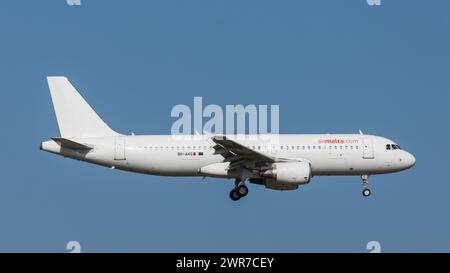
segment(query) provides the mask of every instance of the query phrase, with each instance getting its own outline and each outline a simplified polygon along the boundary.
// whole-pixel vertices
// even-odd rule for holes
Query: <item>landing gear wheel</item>
[[[363,189],[362,193],[364,197],[368,197],[372,194],[371,193],[370,189],[366,188],[364,189]]]
[[[238,193],[240,197],[244,197],[248,194],[248,190],[249,191],[247,186],[245,185],[241,185],[239,186],[238,186],[236,190]]]
[[[235,201],[239,200],[241,197],[239,193],[236,189],[232,189],[234,190],[231,190],[229,195],[232,200]]]
[[[371,194],[371,190],[367,187],[369,186],[368,181],[369,175],[367,174],[363,174],[362,176],[361,174],[361,179],[362,189],[363,187],[362,195],[365,197],[369,197]]]

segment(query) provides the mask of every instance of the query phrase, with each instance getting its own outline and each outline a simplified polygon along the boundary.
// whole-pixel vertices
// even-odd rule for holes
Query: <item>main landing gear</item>
[[[235,201],[236,201],[243,197],[247,196],[249,190],[248,189],[248,188],[243,181],[236,179],[235,184],[235,186],[233,190],[231,190],[229,195],[232,200]]]
[[[363,187],[362,194],[365,197],[369,197],[371,195],[371,191],[368,186],[368,177],[370,176],[366,175],[361,175],[362,187]]]

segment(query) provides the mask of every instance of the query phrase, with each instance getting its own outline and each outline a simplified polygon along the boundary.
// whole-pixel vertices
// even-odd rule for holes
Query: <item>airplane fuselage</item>
[[[198,169],[211,164],[223,162],[223,157],[214,153],[214,143],[209,136],[192,136],[191,140],[177,139],[169,135],[125,136],[82,138],[75,138],[74,141],[92,146],[94,148],[88,151],[67,149],[52,141],[42,142],[41,149],[75,159],[123,170],[147,174],[169,176],[208,176],[201,173]],[[312,176],[331,175],[369,175],[395,172],[410,168],[415,162],[415,158],[405,150],[397,149],[387,149],[387,145],[396,145],[393,141],[382,137],[356,134],[291,134],[287,135],[279,135],[276,144],[271,144],[258,138],[244,137],[238,141],[249,148],[264,154],[279,158],[294,159],[307,159],[311,165],[311,172]],[[236,135],[234,139],[240,139]]]

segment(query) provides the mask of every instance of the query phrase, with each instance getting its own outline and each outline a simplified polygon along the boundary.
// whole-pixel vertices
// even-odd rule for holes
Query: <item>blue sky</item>
[[[3,154],[0,158],[1,179],[0,184],[0,251],[36,251],[65,252],[66,243],[75,239],[81,243],[82,251],[165,252],[248,252],[324,252],[366,252],[367,241],[379,241],[383,251],[450,251],[450,240],[448,156],[450,145],[446,138],[449,134],[450,40],[449,1],[432,1],[382,0],[382,6],[369,7],[364,0],[276,1],[261,0],[129,1],[101,1],[83,0],[80,7],[69,7],[64,0],[40,1],[3,1],[0,11],[0,94]],[[317,177],[299,191],[275,192],[251,184],[249,196],[238,202],[231,202],[227,194],[233,185],[230,181],[215,179],[158,177],[116,171],[62,158],[38,150],[39,142],[59,134],[45,78],[48,75],[66,75],[110,126],[121,133],[152,134],[168,134],[174,119],[170,117],[170,109],[177,104],[193,105],[193,96],[202,96],[204,104],[280,104],[280,132],[285,133],[355,133],[358,129],[393,139],[416,156],[417,164],[413,169],[400,173],[371,177],[372,197],[363,200],[358,177]]]

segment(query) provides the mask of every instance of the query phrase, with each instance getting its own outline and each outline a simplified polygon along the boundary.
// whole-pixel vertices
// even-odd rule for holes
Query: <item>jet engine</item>
[[[285,190],[297,189],[299,184],[300,185],[309,183],[311,175],[311,168],[309,162],[283,162],[272,164],[272,168],[269,169],[261,173],[261,177],[266,178],[264,183],[267,188]]]

